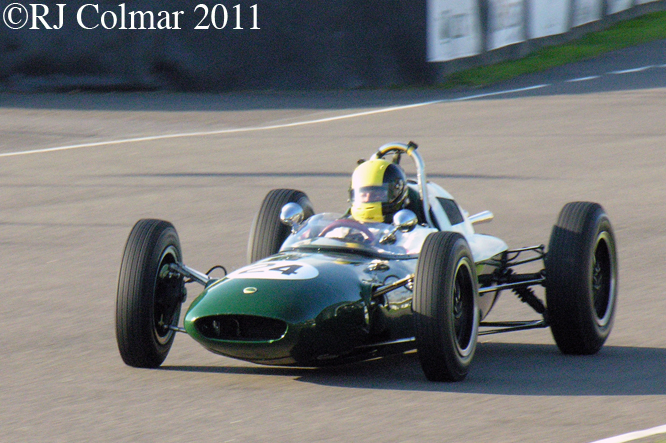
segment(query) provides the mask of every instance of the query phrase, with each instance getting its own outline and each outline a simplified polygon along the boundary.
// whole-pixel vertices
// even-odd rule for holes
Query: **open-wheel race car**
[[[133,367],[154,368],[163,364],[177,332],[185,333],[212,352],[258,364],[312,367],[347,363],[415,349],[427,379],[434,381],[460,381],[468,374],[479,335],[550,327],[557,345],[564,354],[593,354],[600,350],[612,329],[619,285],[616,243],[609,218],[599,203],[579,202],[565,204],[552,231],[547,251],[544,245],[512,249],[496,237],[475,233],[474,225],[494,218],[488,211],[469,216],[443,188],[426,180],[424,164],[415,144],[387,143],[355,170],[350,190],[351,208],[346,214],[316,213],[305,193],[289,189],[271,190],[265,198],[251,228],[248,251],[249,264],[218,279],[184,265],[178,234],[170,222],[148,219],[137,221],[128,238],[121,263],[116,304],[116,336],[123,362]],[[536,311],[538,320],[499,322],[484,321],[503,291],[510,291]],[[180,327],[181,307],[186,298],[185,283],[203,284],[203,291],[190,305]],[[399,164],[401,156],[410,156],[416,166],[416,180],[407,180]],[[545,286],[545,300],[533,292],[535,286]],[[538,272],[516,271],[527,263]]]

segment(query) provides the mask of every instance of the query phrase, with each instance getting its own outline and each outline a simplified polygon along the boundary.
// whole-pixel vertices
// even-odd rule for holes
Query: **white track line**
[[[454,102],[471,100],[475,99],[495,96],[507,94],[510,94],[527,91],[543,88],[552,85],[548,84],[542,84],[523,88],[502,91],[489,93],[480,94],[469,96],[462,97],[454,99],[446,100],[441,101],[447,101]]]
[[[463,97],[455,99],[444,99],[378,109],[324,118],[297,122],[272,125],[240,128],[224,129],[213,131],[181,133],[141,137],[86,143],[39,149],[4,153],[0,153],[0,158],[37,154],[86,148],[160,140],[190,137],[197,137],[271,130],[303,126],[342,120],[421,107],[439,103],[469,100],[486,97],[510,94],[542,88],[550,85],[545,84],[529,87]]]
[[[318,119],[290,123],[240,128],[223,129],[214,131],[180,133],[130,138],[69,145],[39,149],[14,152],[0,153],[0,158],[37,154],[78,149],[151,141],[190,137],[199,137],[217,135],[263,131],[310,125],[385,113],[409,109],[447,102],[456,102],[516,93],[534,90],[550,86],[552,84],[542,84],[528,87],[481,94],[460,97],[453,99],[444,99],[390,107]],[[666,68],[666,64],[657,66],[652,65],[606,73],[617,75],[641,72],[655,67]],[[566,82],[578,82],[591,80],[602,77],[597,75],[566,80]]]
[[[352,118],[419,107],[443,102],[444,100],[432,101],[400,106],[391,107],[380,109],[325,118],[284,124],[239,128],[225,129],[213,131],[180,133],[113,140],[78,144],[17,152],[1,153],[0,157],[8,157],[77,149],[101,146],[125,144],[131,143],[179,138],[217,135],[260,131],[308,125]]]
[[[637,68],[630,69],[617,71],[610,72],[609,74],[619,75],[631,73],[641,72],[652,68],[656,66],[652,65],[648,65],[650,66],[645,66]]]
[[[576,82],[580,82],[592,80],[597,79],[601,77],[600,75],[595,75],[591,76],[583,77],[572,79],[566,80],[566,82],[572,83]]]
[[[666,425],[663,425],[645,430],[632,432],[613,437],[608,438],[601,440],[596,441],[591,443],[623,443],[632,441],[644,438],[661,434],[666,434]]]

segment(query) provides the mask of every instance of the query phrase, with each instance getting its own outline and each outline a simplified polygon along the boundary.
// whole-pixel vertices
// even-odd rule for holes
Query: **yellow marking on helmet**
[[[383,222],[384,218],[382,210],[382,203],[354,203],[351,208],[351,213],[353,218],[358,221],[367,223],[374,222]]]
[[[352,188],[358,188],[368,186],[381,186],[383,183],[384,172],[390,163],[388,161],[381,159],[376,159],[367,161],[358,166],[355,170],[352,177]]]

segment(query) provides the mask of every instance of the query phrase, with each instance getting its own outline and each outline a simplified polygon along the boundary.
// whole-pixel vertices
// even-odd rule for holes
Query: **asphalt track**
[[[0,306],[0,441],[72,442],[289,441],[588,442],[666,424],[666,284],[663,273],[666,247],[666,67],[666,42],[659,42],[479,91],[419,91],[210,95],[140,94],[0,95],[0,268],[4,272]],[[273,187],[294,187],[307,191],[318,211],[344,211],[349,176],[358,158],[367,157],[385,141],[417,141],[431,179],[446,187],[470,213],[491,209],[496,220],[480,230],[503,238],[513,247],[545,243],[559,211],[567,201],[586,200],[602,202],[613,221],[619,246],[620,296],[615,327],[603,351],[592,357],[570,357],[559,354],[547,329],[482,338],[469,378],[458,384],[431,384],[424,379],[415,353],[326,370],[263,367],[212,355],[184,335],[178,337],[162,370],[142,370],[125,367],[117,352],[114,333],[115,292],[122,249],[132,225],[142,217],[169,219],[178,228],[187,265],[204,271],[216,263],[233,269],[243,265],[250,223],[264,194]],[[530,310],[507,294],[493,313],[494,320],[530,317]],[[70,146],[67,150],[27,154],[33,150]],[[386,111],[386,107],[433,102],[425,105]],[[664,434],[639,441],[664,441]],[[108,145],[100,142],[145,138]]]

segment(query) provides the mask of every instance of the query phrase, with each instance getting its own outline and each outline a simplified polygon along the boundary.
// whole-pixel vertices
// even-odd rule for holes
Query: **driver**
[[[359,164],[353,173],[350,191],[351,209],[351,217],[355,220],[362,223],[380,222],[391,223],[393,215],[402,208],[407,200],[408,191],[406,175],[400,166],[382,159],[373,159]]]

